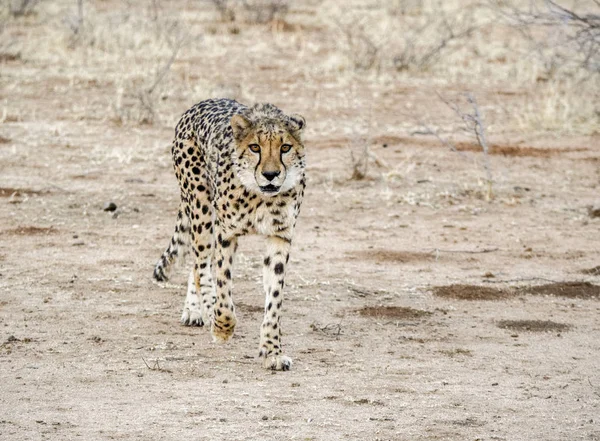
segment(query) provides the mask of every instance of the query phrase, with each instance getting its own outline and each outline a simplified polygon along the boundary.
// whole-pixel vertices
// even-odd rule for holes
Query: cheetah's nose
[[[271,181],[277,177],[280,173],[279,171],[266,171],[261,173],[268,181]]]

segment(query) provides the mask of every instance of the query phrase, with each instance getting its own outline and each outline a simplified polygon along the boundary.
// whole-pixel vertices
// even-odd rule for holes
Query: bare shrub
[[[284,20],[285,17],[289,9],[289,0],[243,0],[242,2],[247,15],[247,20],[252,23],[257,23],[261,24],[273,22],[275,20]]]
[[[121,87],[118,91],[116,99],[112,106],[116,122],[121,124],[129,121],[133,121],[142,124],[154,124],[158,118],[158,113],[157,109],[160,101],[166,97],[163,93],[165,80],[182,47],[188,39],[188,36],[184,34],[169,42],[170,54],[168,59],[164,60],[157,59],[155,67],[152,73],[146,73],[143,78],[141,86],[134,87],[131,92],[127,86],[128,92],[125,96],[125,88]]]
[[[350,151],[351,160],[352,166],[352,174],[350,179],[355,180],[362,180],[366,178],[368,173],[370,152],[369,146],[366,139],[359,142],[363,145],[359,148],[358,153],[355,153],[354,149]]]
[[[425,23],[403,34],[403,43],[397,50],[393,58],[393,64],[395,69],[400,71],[413,69],[422,70],[426,69],[440,60],[445,54],[453,49],[452,42],[459,41],[470,36],[478,28],[473,23],[473,18],[468,9],[464,14],[448,15],[442,10],[440,14],[427,16]],[[428,33],[436,36],[428,40],[422,37]]]
[[[77,0],[77,15],[69,15],[63,20],[72,33],[72,37],[73,39],[72,44],[75,44],[79,36],[82,34],[84,22],[84,4],[83,0]]]
[[[109,66],[116,93],[109,105],[115,122],[122,124],[127,123],[152,124],[159,120],[161,102],[167,99],[172,85],[167,83],[168,75],[181,50],[189,39],[188,29],[179,19],[163,13],[160,9],[160,3],[156,0],[150,4],[146,14],[131,14],[122,11],[100,16],[96,14],[92,3],[78,0],[62,23],[66,29],[65,36],[69,49],[86,60],[92,54],[101,54],[101,62]]]
[[[8,7],[8,11],[11,16],[16,18],[26,16],[33,14],[35,9],[41,2],[41,0],[6,0],[6,6]]]
[[[483,153],[483,159],[481,166],[485,173],[486,187],[485,199],[489,201],[493,199],[493,179],[489,153],[489,145],[487,140],[485,123],[477,102],[473,94],[467,92],[463,94],[463,98],[470,109],[465,111],[458,100],[450,101],[438,94],[439,98],[463,121],[463,131],[472,136],[474,136]],[[447,139],[442,137],[435,131],[428,126],[424,125],[425,130],[424,133],[435,136],[441,143],[452,151],[460,154],[465,157],[464,152],[460,152],[453,142]]]
[[[389,13],[393,15],[418,15],[422,12],[423,6],[423,0],[390,0],[388,8]]]
[[[220,16],[222,21],[226,22],[230,22],[235,21],[236,17],[235,11],[233,6],[235,2],[231,0],[211,0],[211,2],[218,12]]]
[[[514,52],[522,65],[528,66],[532,76],[527,84],[525,99],[513,112],[515,120],[525,130],[594,133],[600,122],[600,110],[598,98],[600,91],[600,0],[590,0],[570,3],[551,0],[530,0],[526,6],[515,0],[488,0],[488,4],[495,13],[496,21],[504,26],[508,25],[520,39],[520,47],[516,47]]]
[[[217,10],[223,22],[230,22],[239,20],[251,23],[263,24],[272,22],[276,20],[283,20],[289,9],[289,0],[211,0],[213,5]]]
[[[419,71],[426,70],[454,51],[464,46],[468,39],[480,26],[474,15],[476,8],[467,8],[448,10],[440,2],[437,8],[424,8],[420,2],[399,2],[399,6],[391,6],[392,12],[388,13],[385,9],[378,10],[370,14],[350,9],[337,11],[332,19],[339,31],[344,45],[343,49],[354,68],[358,70],[379,70],[388,66],[398,71],[414,70]]]
[[[578,2],[570,7],[564,6],[553,0],[532,0],[526,9],[506,0],[488,0],[499,17],[508,23],[522,35],[529,44],[534,53],[542,60],[546,68],[547,77],[552,77],[559,70],[574,66],[578,66],[596,74],[600,72],[600,0],[595,0],[582,4]]]
[[[376,67],[380,68],[380,53],[383,45],[383,41],[379,37],[369,34],[367,30],[372,25],[364,19],[358,20],[353,17],[345,17],[341,20],[334,20],[339,29],[344,37],[347,47],[346,49],[347,55],[351,61],[354,68],[358,70],[368,70]]]
[[[137,93],[141,112],[138,116],[138,122],[142,123],[151,124],[155,121],[157,116],[156,111],[157,102],[160,98],[159,87],[168,73],[186,39],[185,37],[181,37],[170,45],[172,52],[170,58],[162,65],[157,66],[150,86],[140,89]]]

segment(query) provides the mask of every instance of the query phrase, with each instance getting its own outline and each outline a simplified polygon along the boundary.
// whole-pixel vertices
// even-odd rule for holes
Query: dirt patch
[[[532,295],[545,295],[568,298],[593,299],[600,299],[600,286],[592,284],[588,282],[562,282],[523,288],[521,292]]]
[[[404,263],[424,261],[431,261],[435,260],[435,256],[431,253],[403,251],[379,250],[366,250],[348,253],[353,256],[383,262],[391,262]]]
[[[364,307],[356,310],[361,316],[366,317],[400,319],[417,319],[426,317],[431,315],[432,313],[428,311],[414,309],[409,307],[391,306],[372,306]]]
[[[548,332],[567,331],[571,329],[571,325],[559,323],[551,321],[533,320],[500,320],[497,325],[499,328],[512,330],[515,331],[544,332]]]
[[[11,139],[5,137],[0,135],[0,144],[6,144],[11,142]]]
[[[571,148],[549,149],[526,146],[522,146],[503,144],[492,144],[489,148],[489,154],[518,157],[540,157],[545,158],[560,155],[565,153],[587,151],[588,149],[583,147]],[[403,144],[417,146],[415,145],[435,147],[444,147],[435,138],[431,137],[424,138],[388,135],[373,138],[373,143],[384,147]],[[483,152],[481,147],[478,143],[464,141],[455,143],[455,146],[458,151],[479,152]]]
[[[545,158],[558,155],[565,153],[572,152],[586,151],[586,148],[574,148],[552,149],[546,149],[527,146],[519,146],[495,144],[490,146],[489,150],[489,154],[494,155],[498,155],[520,157],[541,157]],[[456,144],[457,150],[464,151],[481,152],[482,148],[479,144],[466,142],[461,142]]]
[[[46,227],[26,226],[22,226],[13,229],[5,230],[4,229],[4,233],[8,234],[17,235],[27,236],[34,235],[42,235],[53,234],[58,232],[58,230],[52,227]]]
[[[597,266],[592,268],[584,269],[580,271],[581,274],[594,275],[598,276],[599,274],[600,276],[600,265]]]
[[[495,288],[472,285],[468,285],[454,284],[456,285],[441,286],[433,288],[433,294],[438,297],[451,299],[466,300],[470,300],[474,301],[479,300],[504,300],[513,297],[513,293],[509,291]]]

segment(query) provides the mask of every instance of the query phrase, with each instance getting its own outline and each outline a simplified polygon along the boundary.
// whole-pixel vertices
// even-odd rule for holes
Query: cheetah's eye
[[[290,151],[292,147],[292,145],[288,144],[283,144],[281,147],[281,151],[284,153],[286,153]]]
[[[259,153],[261,149],[259,144],[249,144],[248,147],[251,151],[255,153]]]

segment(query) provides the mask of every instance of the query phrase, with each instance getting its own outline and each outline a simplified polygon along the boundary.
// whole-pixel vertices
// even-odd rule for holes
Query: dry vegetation
[[[0,438],[15,440],[67,439],[414,440],[468,439],[529,440],[600,439],[598,424],[599,283],[600,83],[599,1],[505,0],[468,1],[414,0],[193,0],[126,2],[115,0],[0,0],[0,423]],[[254,355],[263,307],[260,291],[261,243],[243,240],[234,273],[239,329],[228,347],[214,346],[204,331],[177,326],[186,278],[183,269],[168,285],[152,283],[151,269],[171,233],[179,196],[168,152],[174,126],[182,112],[202,98],[226,96],[247,104],[263,100],[307,117],[308,185],[286,282],[283,343],[296,364],[286,375],[262,371]]]

